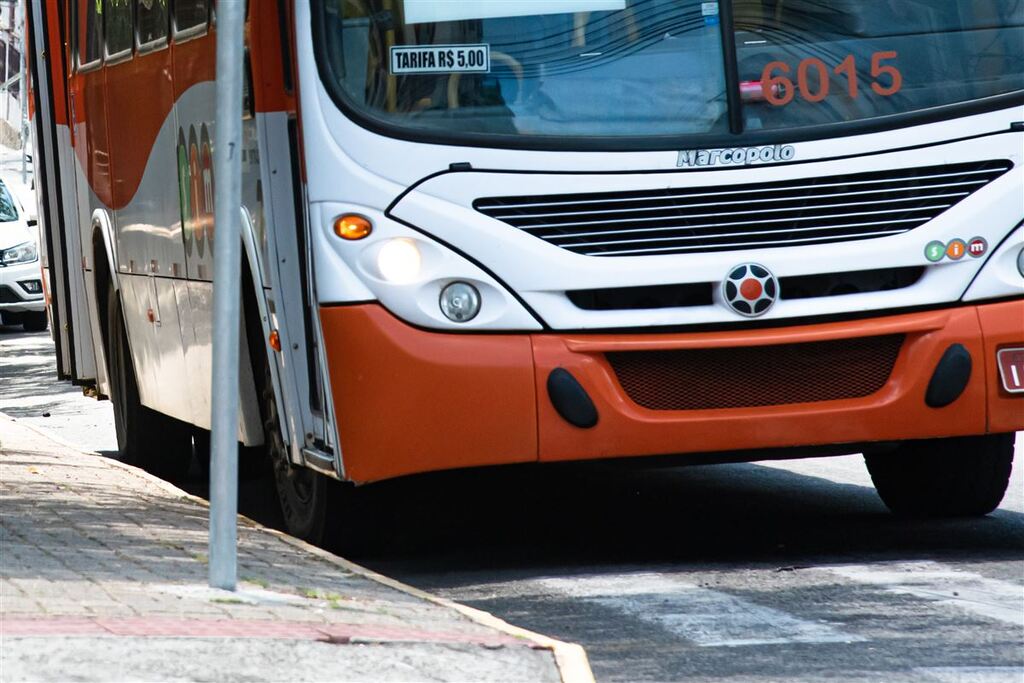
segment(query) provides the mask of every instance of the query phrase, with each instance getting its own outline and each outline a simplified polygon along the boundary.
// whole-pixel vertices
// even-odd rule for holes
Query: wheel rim
[[[313,503],[315,495],[315,474],[309,469],[294,467],[283,458],[276,458],[278,463],[276,468],[279,481],[286,486],[295,502],[307,508]]]

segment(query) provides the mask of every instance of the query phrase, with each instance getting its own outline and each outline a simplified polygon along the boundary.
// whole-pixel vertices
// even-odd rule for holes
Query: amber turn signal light
[[[280,352],[282,348],[279,333],[276,329],[270,332],[268,339],[269,346],[276,352]]]
[[[370,220],[362,216],[355,214],[347,214],[337,218],[334,223],[334,230],[336,235],[346,240],[353,241],[364,239],[372,233],[373,228]]]

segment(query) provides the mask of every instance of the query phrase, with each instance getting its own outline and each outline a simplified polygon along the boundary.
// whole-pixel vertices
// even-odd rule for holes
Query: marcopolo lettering
[[[777,162],[789,161],[795,158],[797,150],[791,145],[774,145],[776,146],[707,150],[685,150],[678,153],[677,167],[711,167],[723,165],[750,165]]]

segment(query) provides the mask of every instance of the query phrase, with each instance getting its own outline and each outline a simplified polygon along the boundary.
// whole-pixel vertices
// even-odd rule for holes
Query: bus
[[[248,0],[246,11],[242,158],[243,323],[238,437],[245,462],[270,461],[288,531],[316,542],[341,524],[334,505],[355,486],[437,470],[576,461],[699,463],[862,453],[880,496],[894,512],[907,515],[984,515],[1000,504],[1012,466],[1014,433],[1024,424],[1024,0],[547,0]],[[216,10],[208,0],[30,0],[30,54],[39,211],[60,376],[113,401],[119,450],[126,459],[173,479],[209,441],[213,272]]]

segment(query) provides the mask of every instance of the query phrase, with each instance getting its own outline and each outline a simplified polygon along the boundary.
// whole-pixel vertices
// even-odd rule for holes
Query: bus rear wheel
[[[866,464],[879,496],[894,513],[905,516],[926,517],[970,517],[987,515],[998,507],[1007,489],[1014,455],[1014,434],[992,435],[909,442],[902,444],[893,452],[865,455]]]
[[[136,465],[161,478],[171,481],[179,481],[187,475],[191,462],[191,435],[189,425],[157,412],[141,404],[134,368],[130,354],[122,306],[117,292],[110,286],[107,299],[107,364],[116,435],[120,458],[126,462]]]

